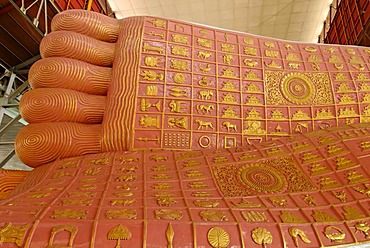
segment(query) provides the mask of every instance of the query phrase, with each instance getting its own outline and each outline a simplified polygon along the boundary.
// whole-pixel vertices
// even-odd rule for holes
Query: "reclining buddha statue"
[[[29,74],[29,81],[33,89],[24,95],[20,104],[21,115],[29,124],[21,130],[16,139],[16,153],[24,163],[34,168],[32,172],[1,171],[0,240],[2,247],[268,247],[337,247],[370,243],[370,78],[370,49],[362,47],[298,43],[218,29],[171,19],[151,17],[132,17],[116,20],[97,13],[73,10],[60,13],[52,21],[52,32],[43,39],[40,49],[42,58],[33,65]]]

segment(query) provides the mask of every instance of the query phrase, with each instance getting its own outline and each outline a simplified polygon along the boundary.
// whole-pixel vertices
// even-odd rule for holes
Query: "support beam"
[[[12,126],[19,120],[21,119],[21,115],[20,114],[14,118],[8,123],[0,130],[0,137]]]

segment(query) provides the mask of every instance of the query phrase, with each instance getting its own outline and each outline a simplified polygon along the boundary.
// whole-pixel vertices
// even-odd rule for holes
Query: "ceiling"
[[[117,18],[121,19],[128,16],[137,15],[153,15],[159,17],[165,17],[189,21],[217,27],[283,39],[307,42],[317,42],[320,33],[323,27],[323,23],[328,13],[330,4],[333,0],[108,0]]]

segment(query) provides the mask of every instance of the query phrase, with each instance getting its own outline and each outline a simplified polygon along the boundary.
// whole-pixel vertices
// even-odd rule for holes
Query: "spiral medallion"
[[[289,101],[295,104],[297,104],[301,105],[310,103],[314,99],[315,93],[315,87],[314,85],[309,78],[304,75],[300,73],[290,73],[283,78],[281,84],[281,91],[284,97]]]
[[[239,172],[239,177],[242,183],[251,188],[260,192],[271,193],[282,192],[286,190],[288,184],[286,179],[283,174],[273,167],[267,165],[257,164],[250,164],[242,167]]]

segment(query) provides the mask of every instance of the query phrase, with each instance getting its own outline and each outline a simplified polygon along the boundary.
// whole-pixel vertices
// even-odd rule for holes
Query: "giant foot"
[[[36,88],[23,97],[20,108],[23,115],[31,124],[21,131],[16,141],[17,154],[27,164],[35,167],[59,158],[99,152],[156,148],[181,150],[227,148],[246,146],[295,134],[306,133],[327,128],[370,121],[369,48],[296,43],[223,30],[171,20],[149,17],[134,17],[117,20],[94,13],[75,10],[60,13],[52,22],[53,32],[44,39],[41,45],[42,59],[33,66],[29,76],[31,85]]]

